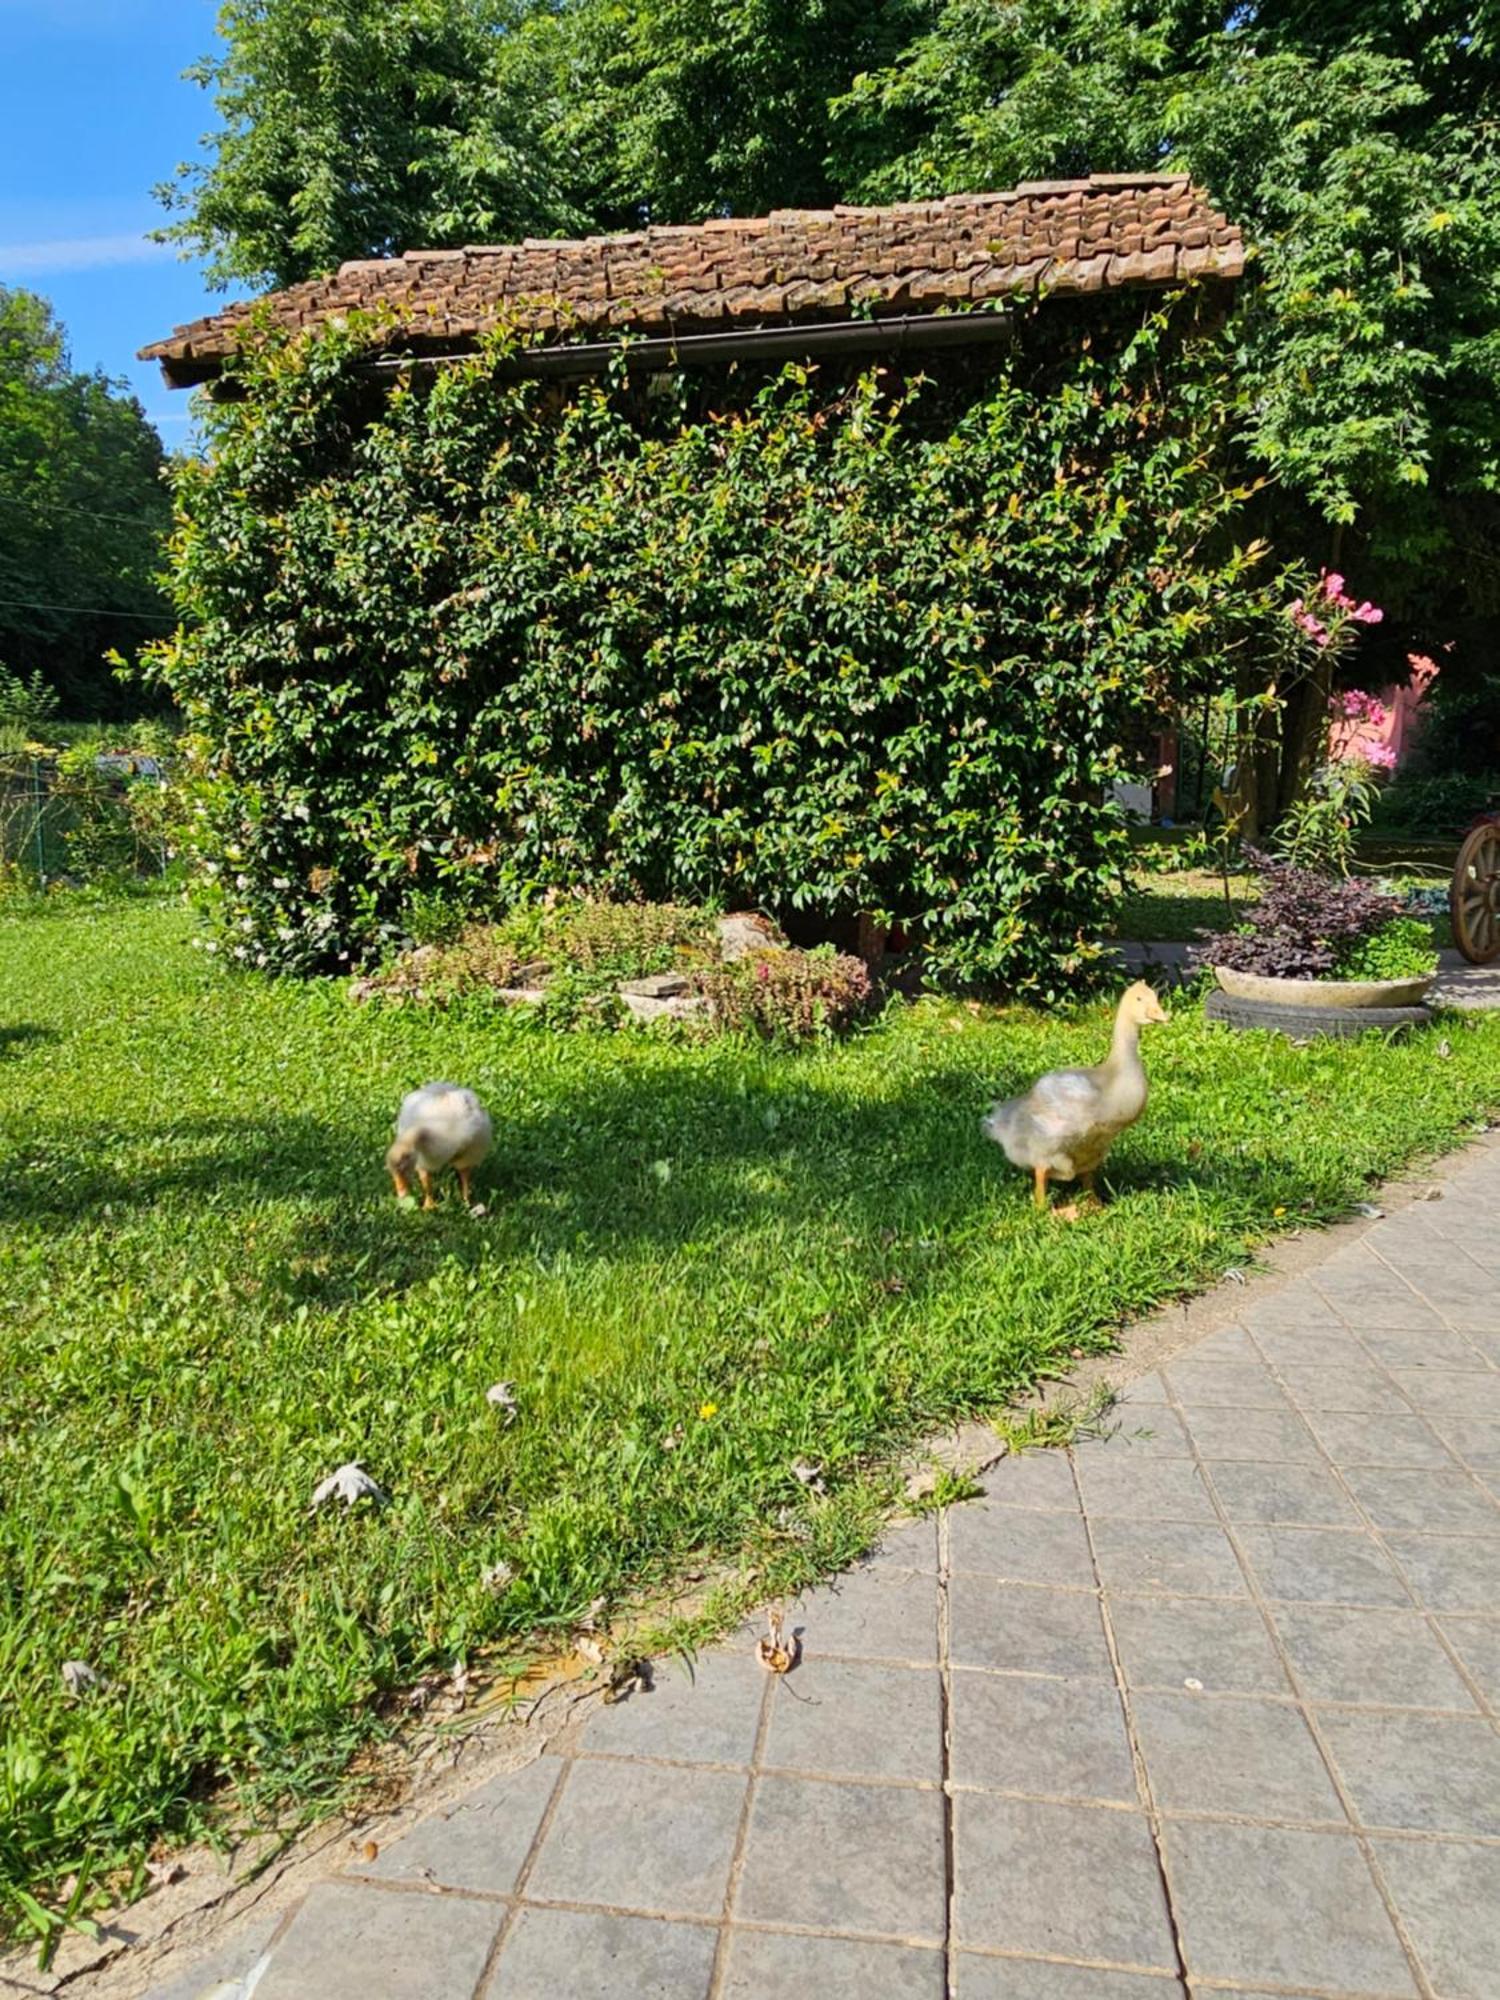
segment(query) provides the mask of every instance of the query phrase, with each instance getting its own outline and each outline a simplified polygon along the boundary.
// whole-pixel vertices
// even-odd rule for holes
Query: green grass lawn
[[[1115,1205],[1070,1229],[1032,1214],[1026,1182],[977,1131],[984,1104],[1053,1065],[1102,1053],[1105,1010],[1066,1020],[930,1004],[895,1011],[850,1044],[797,1053],[625,1033],[554,1036],[509,1017],[350,1008],[339,989],[228,978],[187,948],[191,922],[177,906],[150,904],[0,919],[0,1902],[11,1926],[40,1928],[76,1874],[75,1910],[166,1835],[199,1832],[234,1779],[236,1811],[328,1796],[357,1742],[385,1724],[381,1698],[436,1662],[516,1660],[604,1596],[615,1602],[717,1559],[747,1562],[779,1586],[850,1555],[891,1482],[881,1460],[943,1418],[997,1410],[1013,1392],[1109,1339],[1124,1316],[1203,1281],[1276,1228],[1342,1211],[1377,1176],[1500,1107],[1500,1019],[1445,1023],[1446,1040],[1307,1046],[1215,1030],[1188,1004],[1147,1043],[1154,1101],[1114,1156]],[[473,1083],[493,1107],[500,1138],[480,1181],[488,1215],[398,1210],[380,1164],[396,1101],[432,1076]],[[359,1459],[389,1496],[386,1506],[308,1510],[314,1485],[347,1459]],[[88,1661],[108,1684],[75,1698],[59,1678],[64,1660]],[[497,1379],[514,1384],[515,1421],[485,1402]],[[795,1460],[821,1465],[828,1494],[803,1489]],[[509,1589],[487,1588],[486,1570],[512,1568]]]
[[[1136,941],[1196,941],[1201,933],[1212,933],[1232,927],[1244,905],[1259,895],[1255,877],[1236,873],[1228,882],[1235,915],[1227,909],[1222,878],[1209,871],[1195,869],[1156,873],[1141,871],[1135,878],[1116,927],[1119,938]]]

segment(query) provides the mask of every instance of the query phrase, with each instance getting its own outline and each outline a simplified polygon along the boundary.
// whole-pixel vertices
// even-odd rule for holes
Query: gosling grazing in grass
[[[981,1122],[983,1133],[1000,1145],[1013,1164],[1033,1172],[1035,1207],[1046,1209],[1048,1182],[1080,1180],[1089,1196],[1095,1196],[1094,1176],[1117,1137],[1141,1116],[1148,1099],[1148,1082],[1138,1046],[1141,1026],[1169,1019],[1152,988],[1142,981],[1128,987],[1118,1005],[1110,1051],[1103,1062],[1093,1067],[1047,1072],[1023,1095],[993,1105]],[[1069,1220],[1078,1214],[1075,1205],[1055,1212]]]
[[[492,1120],[474,1091],[446,1082],[433,1082],[408,1094],[401,1104],[396,1123],[396,1136],[384,1160],[398,1199],[407,1197],[414,1173],[421,1186],[426,1210],[434,1207],[433,1180],[446,1166],[455,1169],[465,1203],[471,1200],[471,1174],[489,1152],[493,1138]]]

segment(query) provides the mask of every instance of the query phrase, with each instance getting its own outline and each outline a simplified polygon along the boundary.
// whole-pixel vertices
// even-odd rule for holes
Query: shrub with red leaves
[[[1274,977],[1313,978],[1333,976],[1354,948],[1402,913],[1401,901],[1356,880],[1321,875],[1283,862],[1248,847],[1246,857],[1265,882],[1261,900],[1247,911],[1243,927],[1211,937],[1190,952],[1194,963]]]

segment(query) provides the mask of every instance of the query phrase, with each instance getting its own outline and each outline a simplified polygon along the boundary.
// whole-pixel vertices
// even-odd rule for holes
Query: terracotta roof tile
[[[656,226],[616,236],[408,252],[400,258],[347,262],[338,272],[269,295],[263,303],[271,318],[290,328],[315,324],[359,308],[385,306],[394,311],[397,331],[385,344],[465,344],[502,321],[530,331],[684,333],[734,322],[769,325],[845,313],[852,302],[878,312],[930,313],[961,302],[1049,288],[1073,292],[1122,285],[1163,285],[1191,277],[1233,278],[1244,266],[1242,235],[1182,176],[1096,175],[1085,181],[1030,182],[1014,190],[875,208],[842,204],[828,211],[786,210],[755,218],[724,217],[693,225]],[[168,381],[179,385],[211,375],[236,351],[254,308],[242,301],[142,349],[142,358],[159,358]]]

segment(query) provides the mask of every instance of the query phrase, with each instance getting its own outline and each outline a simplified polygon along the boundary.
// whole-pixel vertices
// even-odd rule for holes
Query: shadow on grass
[[[65,1230],[165,1211],[194,1231],[194,1209],[255,1232],[244,1268],[270,1296],[327,1309],[415,1289],[444,1267],[475,1271],[530,1259],[660,1257],[757,1236],[791,1256],[812,1237],[832,1238],[875,1288],[918,1294],[942,1261],[941,1250],[990,1227],[1035,1245],[1029,1183],[978,1130],[990,1092],[965,1063],[953,1062],[895,1089],[864,1070],[772,1073],[774,1087],[698,1070],[627,1070],[560,1083],[548,1103],[525,1116],[508,1115],[495,1091],[496,1147],[475,1181],[484,1216],[471,1217],[448,1176],[433,1214],[398,1209],[381,1165],[386,1127],[296,1117],[179,1119],[160,1134],[119,1121],[45,1128],[16,1148],[0,1183],[0,1219]],[[1241,1218],[1285,1200],[1289,1162],[1218,1157],[1185,1164],[1165,1132],[1131,1138],[1111,1159],[1104,1178],[1114,1200],[1193,1185],[1210,1207]]]
[[[0,1023],[0,1061],[16,1054],[29,1044],[55,1042],[61,1039],[58,1031],[42,1024],[22,1022],[8,1024]]]

